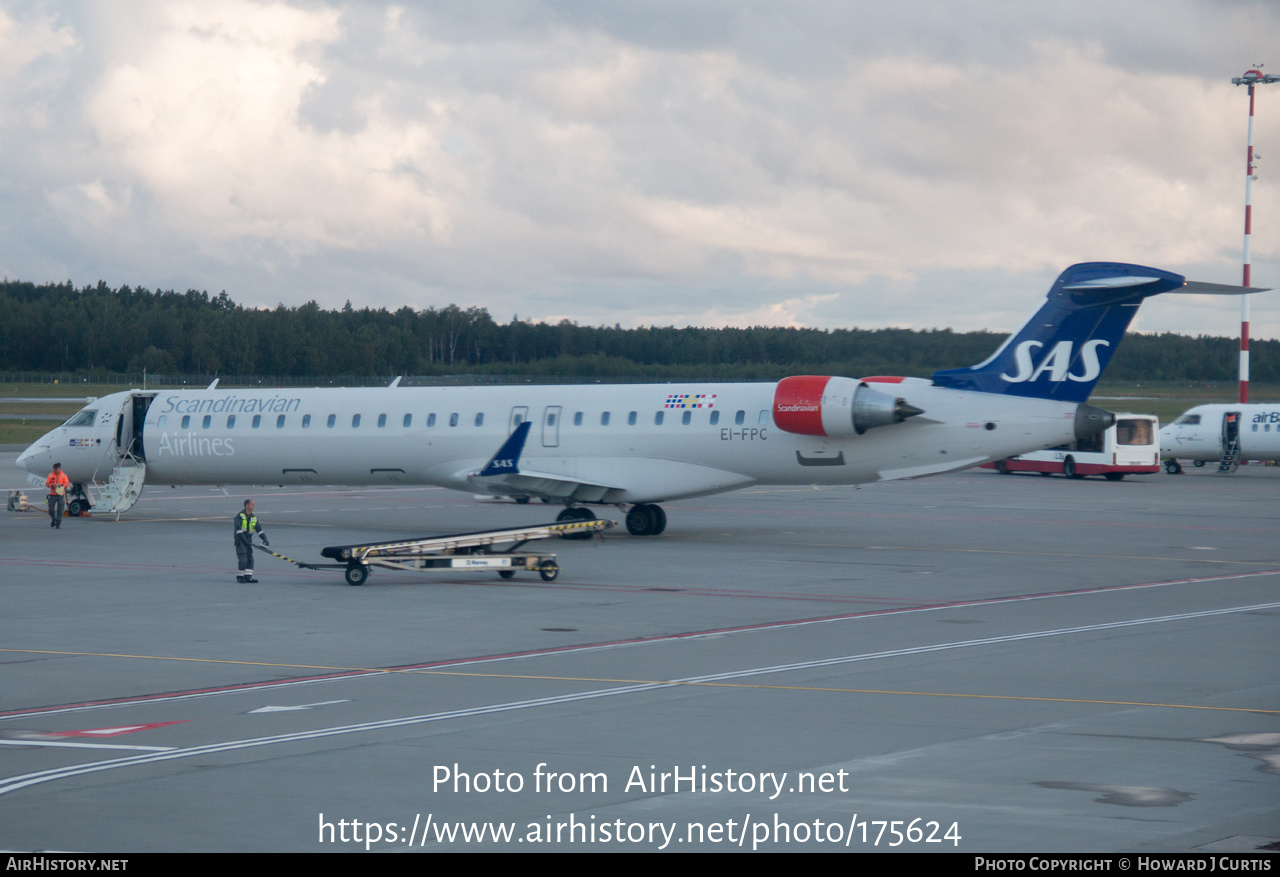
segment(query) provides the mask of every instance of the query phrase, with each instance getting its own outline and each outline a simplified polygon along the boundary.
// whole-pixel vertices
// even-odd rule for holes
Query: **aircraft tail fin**
[[[989,358],[973,367],[937,371],[932,376],[935,386],[1085,403],[1145,297],[1170,292],[1209,294],[1244,294],[1265,290],[1203,283],[1188,283],[1181,274],[1131,264],[1095,262],[1075,264],[1063,271],[1050,290],[1042,307]]]

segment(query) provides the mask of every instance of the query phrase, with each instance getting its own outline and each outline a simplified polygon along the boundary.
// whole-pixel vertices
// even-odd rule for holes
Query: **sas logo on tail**
[[[1043,346],[1043,342],[1032,340],[1024,341],[1017,346],[1014,353],[1017,370],[1016,375],[1000,374],[1002,380],[1014,383],[1034,381],[1048,371],[1051,381],[1056,383],[1067,379],[1078,382],[1095,381],[1101,372],[1097,350],[1098,346],[1110,346],[1110,342],[1098,338],[1085,342],[1081,349],[1080,358],[1084,370],[1082,374],[1069,373],[1072,357],[1073,342],[1066,340],[1057,343],[1038,365],[1033,365],[1032,356],[1033,350]]]

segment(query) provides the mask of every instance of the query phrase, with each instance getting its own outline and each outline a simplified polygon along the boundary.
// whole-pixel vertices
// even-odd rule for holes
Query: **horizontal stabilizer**
[[[1182,288],[1172,291],[1177,293],[1221,295],[1234,295],[1251,294],[1270,291],[1270,288],[1260,288],[1192,281],[1187,281]]]

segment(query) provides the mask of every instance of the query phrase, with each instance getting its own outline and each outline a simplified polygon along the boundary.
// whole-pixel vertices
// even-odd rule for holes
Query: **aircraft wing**
[[[618,486],[568,477],[564,475],[523,470],[490,475],[477,474],[468,477],[468,481],[479,491],[499,495],[518,496],[523,495],[558,500],[572,499],[583,502],[600,502],[610,490],[620,490]]]
[[[520,424],[482,470],[467,477],[468,482],[479,491],[497,495],[520,496],[535,496],[548,499],[600,502],[609,491],[619,489],[616,485],[590,481],[566,475],[526,470],[520,466],[520,459],[531,425],[531,420]]]

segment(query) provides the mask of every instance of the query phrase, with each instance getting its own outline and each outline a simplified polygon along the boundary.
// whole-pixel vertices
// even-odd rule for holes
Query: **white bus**
[[[1119,481],[1129,474],[1151,474],[1160,472],[1159,421],[1154,415],[1117,414],[1115,425],[1088,440],[1029,453],[982,465],[1005,474],[1020,472],[1038,472],[1043,475],[1060,473],[1069,478],[1081,478],[1092,475],[1101,475],[1110,481]]]

